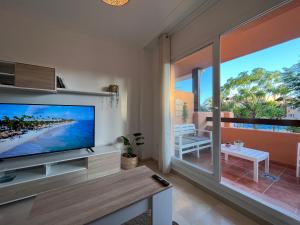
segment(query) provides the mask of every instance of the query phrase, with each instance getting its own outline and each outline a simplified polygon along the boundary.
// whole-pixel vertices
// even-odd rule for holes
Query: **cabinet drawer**
[[[88,158],[88,179],[92,179],[98,177],[103,176],[114,173],[120,171],[120,153],[108,153],[110,154],[105,154]]]
[[[19,184],[3,188],[0,189],[0,204],[1,204],[30,196],[36,195],[42,192],[61,187],[74,184],[88,180],[87,179],[87,174],[86,170],[83,171],[70,173],[53,177],[46,178],[21,184]]]
[[[15,86],[19,87],[23,87],[40,89],[44,89],[55,90],[55,69],[53,68],[39,66],[20,63],[16,63],[15,66]]]

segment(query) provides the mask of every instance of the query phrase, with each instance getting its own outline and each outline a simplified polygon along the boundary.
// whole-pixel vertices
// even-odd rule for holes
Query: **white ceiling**
[[[126,6],[119,8],[114,8],[106,5],[100,0],[0,0],[0,9],[13,10],[19,10],[19,12],[25,13],[29,16],[50,22],[66,28],[85,33],[89,35],[103,36],[119,40],[130,42],[140,47],[144,47],[160,34],[172,28],[184,18],[203,5],[210,0],[130,0]]]

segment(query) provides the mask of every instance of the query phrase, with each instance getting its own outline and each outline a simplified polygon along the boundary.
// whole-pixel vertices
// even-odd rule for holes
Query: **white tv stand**
[[[11,172],[16,176],[11,182],[0,183],[0,204],[2,204],[36,195],[38,193],[65,185],[76,183],[89,179],[113,173],[120,170],[120,151],[112,146],[103,146],[93,148],[94,152],[90,152],[85,149],[38,155],[29,157],[24,157],[9,159],[0,162],[0,173]]]

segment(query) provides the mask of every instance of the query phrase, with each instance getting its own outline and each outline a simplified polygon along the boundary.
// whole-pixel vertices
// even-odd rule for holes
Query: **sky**
[[[247,55],[242,57],[231,60],[221,64],[221,87],[231,77],[236,77],[240,72],[251,71],[255,68],[261,67],[267,70],[273,71],[277,70],[282,71],[282,68],[291,66],[295,64],[300,61],[300,38],[296,38],[287,42],[282,43]],[[212,68],[207,68],[201,76],[200,81],[200,101],[202,104],[204,100],[212,95]],[[192,91],[192,82],[191,78],[175,83],[176,90]]]
[[[37,117],[41,116],[41,118],[47,118],[49,115],[52,119],[52,117],[65,119],[84,120],[93,120],[94,116],[94,108],[92,107],[80,106],[57,106],[51,105],[53,106],[45,105],[31,105],[9,104],[0,104],[0,119],[2,119],[4,115],[5,116],[9,116],[7,117],[12,118],[15,116],[20,117],[23,115],[33,116]]]

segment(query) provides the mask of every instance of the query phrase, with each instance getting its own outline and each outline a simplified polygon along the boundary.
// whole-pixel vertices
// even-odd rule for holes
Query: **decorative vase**
[[[133,168],[137,167],[138,163],[138,158],[137,156],[133,157],[130,157],[130,158],[123,155],[122,154],[121,161],[121,168],[125,170],[133,169]]]
[[[118,93],[119,91],[119,86],[114,84],[110,85],[109,84],[108,90],[109,92]]]
[[[241,150],[242,147],[244,147],[244,142],[237,140],[238,141],[234,141],[234,146],[235,146],[237,150]]]

